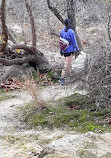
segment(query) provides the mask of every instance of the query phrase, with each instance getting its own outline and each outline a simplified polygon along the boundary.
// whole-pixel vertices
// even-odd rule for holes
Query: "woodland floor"
[[[85,134],[81,134],[74,131],[70,131],[59,129],[55,129],[51,130],[47,128],[43,129],[29,129],[25,128],[25,124],[18,121],[18,117],[20,120],[20,117],[17,111],[22,107],[34,100],[33,99],[30,94],[26,91],[22,91],[16,90],[18,91],[11,92],[1,93],[0,100],[0,158],[31,158],[38,157],[38,155],[43,149],[47,149],[48,151],[43,152],[42,156],[40,157],[51,158],[61,158],[65,157],[67,158],[71,157],[78,158],[84,157],[82,158],[111,158],[111,133],[98,134],[92,133],[94,132],[89,132]],[[44,87],[40,93],[41,98],[45,101],[47,101],[54,102],[54,101],[64,97],[69,96],[75,92],[78,93],[82,94],[86,94],[86,90],[80,90],[82,91],[77,90],[78,84],[76,83],[77,84],[72,84],[66,87],[65,86],[61,86],[58,84],[50,86]],[[50,147],[51,151],[49,149]]]
[[[73,130],[64,130],[60,128],[56,128],[52,130],[47,128],[42,129],[40,126],[36,129],[32,128],[32,129],[26,127],[26,124],[20,120],[22,119],[19,111],[29,103],[33,102],[33,99],[29,92],[20,90],[12,91],[13,92],[8,91],[4,93],[0,93],[0,158],[44,158],[100,158],[111,158],[111,132],[104,132],[103,134],[99,133],[89,132],[85,133],[80,133]],[[43,101],[53,103],[58,100],[64,97],[68,97],[74,93],[85,95],[87,91],[83,89],[81,90],[77,89],[81,82],[77,82],[75,83],[71,83],[66,86],[62,86],[58,84],[50,85],[43,88],[41,90],[39,93],[40,97]],[[83,65],[85,61],[80,59],[85,55],[78,57],[78,61],[73,64],[73,68],[78,67],[79,70]],[[96,28],[90,29],[87,36],[91,36],[93,38],[97,37],[97,34],[92,33],[92,30],[93,29],[96,31],[97,32]],[[83,36],[83,40],[84,38],[86,36]],[[53,62],[55,62],[54,57]],[[59,61],[59,57],[58,59],[57,61]]]

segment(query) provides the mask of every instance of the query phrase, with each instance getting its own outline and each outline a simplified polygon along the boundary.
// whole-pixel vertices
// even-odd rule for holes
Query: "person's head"
[[[67,19],[65,19],[64,23],[66,27],[65,32],[67,32],[70,27],[71,29],[71,21],[68,17]]]

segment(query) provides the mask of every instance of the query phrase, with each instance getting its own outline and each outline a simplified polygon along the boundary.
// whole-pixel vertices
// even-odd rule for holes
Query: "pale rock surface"
[[[86,158],[84,157],[91,158],[111,158],[111,133],[97,134],[96,134],[92,132],[89,132],[85,134],[72,134],[74,135],[66,134],[64,137],[54,141],[52,141],[46,148],[48,154],[48,150],[52,152],[50,155],[50,157],[56,158],[59,152],[59,154],[58,158],[60,157],[61,158],[63,157],[68,158],[71,156],[73,156],[75,158],[82,158],[80,157]],[[48,158],[49,157],[48,155],[44,158]]]

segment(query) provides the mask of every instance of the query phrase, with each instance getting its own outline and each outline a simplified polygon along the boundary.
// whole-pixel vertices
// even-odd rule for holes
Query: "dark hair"
[[[67,32],[70,27],[71,29],[71,21],[68,17],[67,19],[65,19],[64,23],[66,27],[65,32]]]

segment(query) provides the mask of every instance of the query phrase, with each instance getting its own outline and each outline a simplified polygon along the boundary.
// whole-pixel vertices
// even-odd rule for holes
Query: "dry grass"
[[[25,85],[27,89],[30,93],[36,103],[38,107],[38,108],[43,109],[45,106],[46,108],[46,106],[45,102],[40,99],[39,92],[38,91],[39,87],[35,82],[32,76],[32,74],[31,76],[29,71],[27,71],[27,75],[28,79],[25,78]]]

